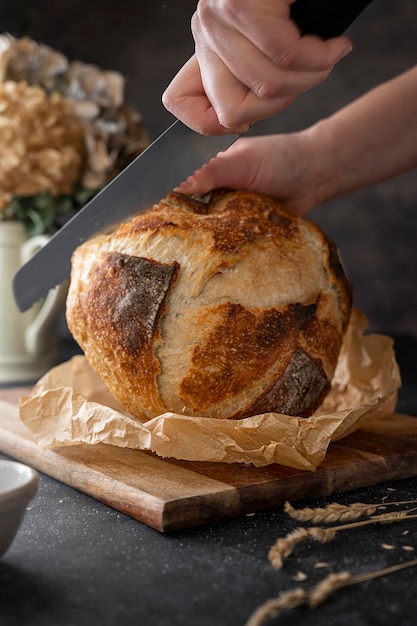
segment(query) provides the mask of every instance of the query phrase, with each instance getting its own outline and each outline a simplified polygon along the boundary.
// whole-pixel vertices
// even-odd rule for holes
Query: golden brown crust
[[[102,377],[120,403],[141,420],[169,411],[220,418],[240,418],[256,413],[273,411],[301,415],[310,415],[326,395],[332,377],[351,310],[351,292],[336,248],[314,223],[291,215],[276,201],[253,192],[219,190],[204,201],[171,193],[146,214],[138,216],[111,235],[97,237],[84,244],[75,252],[67,308],[67,318],[70,329],[92,365]]]
[[[112,383],[113,379],[118,381],[126,391],[140,397],[140,405],[145,409],[158,405],[164,409],[159,400],[156,378],[160,371],[160,365],[154,354],[154,347],[160,339],[159,319],[163,313],[167,295],[174,285],[179,268],[178,263],[164,264],[143,258],[130,256],[119,253],[102,253],[93,266],[86,289],[79,293],[75,306],[78,312],[78,323],[82,322],[83,343],[92,359],[92,364],[106,382]],[[100,348],[97,355],[95,349],[96,344]],[[88,349],[92,340],[94,348]]]
[[[249,397],[247,405],[242,407],[229,417],[240,418],[260,412],[279,411],[293,415],[304,413],[312,407],[303,408],[302,413],[298,413],[301,402],[293,392],[292,397],[282,398],[282,390],[289,388],[288,379],[290,365],[295,365],[294,354],[303,354],[309,363],[305,360],[305,381],[311,380],[311,386],[316,386],[318,378],[318,368],[322,373],[323,383],[321,387],[328,388],[328,381],[322,369],[317,367],[313,361],[299,349],[299,334],[308,324],[316,308],[314,304],[305,306],[298,304],[285,306],[280,309],[248,310],[237,304],[221,305],[222,313],[222,321],[218,322],[212,333],[208,333],[203,343],[195,347],[191,360],[189,374],[183,378],[180,388],[180,394],[186,406],[191,408],[194,414],[203,413],[209,405],[214,410],[218,406],[218,413],[217,417],[221,417],[221,407],[228,399],[233,400],[242,389],[249,390],[258,387],[254,394],[256,401]],[[281,385],[281,380],[286,372],[286,383]],[[263,383],[267,372],[269,375],[267,384]]]

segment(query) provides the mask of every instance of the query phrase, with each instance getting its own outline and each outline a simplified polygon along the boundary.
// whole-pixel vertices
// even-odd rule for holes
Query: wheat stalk
[[[299,527],[294,530],[283,538],[279,538],[269,550],[268,557],[271,563],[276,569],[280,569],[282,567],[284,558],[292,553],[295,546],[309,537],[309,530],[302,527]]]
[[[417,559],[379,570],[358,575],[353,575],[346,571],[329,575],[323,579],[308,591],[299,587],[286,592],[277,598],[268,600],[256,609],[247,622],[245,626],[262,626],[267,619],[278,616],[284,609],[294,608],[307,603],[310,608],[314,609],[327,599],[330,594],[339,589],[348,585],[357,584],[394,573],[400,570],[412,567],[417,566]]]
[[[344,572],[330,574],[323,579],[308,592],[308,603],[311,608],[315,608],[324,601],[331,593],[344,586],[351,584],[354,577],[347,571],[342,571]]]
[[[357,502],[349,505],[344,505],[336,503],[332,503],[322,508],[309,508],[295,509],[289,502],[285,502],[284,507],[285,512],[291,517],[297,521],[328,524],[345,521],[352,521],[361,517],[373,515],[379,508],[384,508],[390,506],[397,506],[409,504],[416,504],[417,500],[407,500],[409,501],[388,502],[384,502],[380,504],[373,504]]]
[[[392,521],[401,520],[405,518],[405,517],[410,518],[415,518],[417,515],[409,515],[409,513],[417,509],[417,507],[412,508],[407,511],[401,511],[388,513],[380,514],[376,516],[372,516],[369,520],[370,524],[371,522],[376,520],[380,523],[391,523]]]
[[[315,608],[325,600],[333,592],[342,587],[354,584],[365,582],[380,577],[388,575],[407,568],[417,566],[417,559],[392,566],[379,570],[358,575],[352,575],[348,572],[342,572],[338,574],[331,574],[321,581],[307,593],[308,603],[311,608]]]
[[[417,518],[417,514],[410,515],[408,511],[398,511],[400,512],[386,513],[374,516],[366,520],[357,521],[327,528],[313,527],[308,528],[300,527],[296,529],[286,536],[277,540],[269,551],[268,556],[271,563],[276,569],[280,569],[283,564],[283,559],[291,554],[296,545],[304,541],[310,537],[322,543],[326,543],[331,541],[339,531],[352,529],[371,524],[378,523],[385,524],[399,522],[409,519]]]
[[[372,515],[377,509],[378,505],[370,505],[358,502],[351,505],[344,505],[336,503],[330,504],[323,508],[310,508],[296,509],[287,501],[284,506],[284,510],[289,516],[298,521],[316,523],[324,523],[324,524],[356,519],[364,515]]]
[[[284,593],[279,597],[268,600],[257,608],[246,623],[246,626],[259,626],[264,623],[267,619],[278,616],[283,609],[294,608],[302,604],[307,599],[307,592],[299,587]]]
[[[397,506],[417,503],[417,499],[397,502],[385,502],[381,504],[368,504],[359,502],[349,505],[342,505],[333,503],[323,508],[314,508],[294,509],[290,503],[286,502],[284,506],[285,512],[293,518],[299,521],[328,524],[336,522],[348,522],[336,526],[324,528],[316,526],[308,528],[298,527],[283,538],[279,538],[271,548],[268,555],[271,564],[278,569],[282,567],[284,558],[292,553],[296,545],[309,538],[325,543],[331,541],[339,531],[377,523],[383,524],[399,522],[409,519],[417,518],[417,514],[410,515],[417,507],[406,510],[374,514],[381,508],[385,509],[389,506]],[[380,570],[359,575],[353,575],[346,571],[328,575],[307,592],[300,587],[287,591],[277,598],[270,599],[257,608],[249,619],[245,626],[260,626],[268,619],[279,615],[283,610],[307,604],[312,608],[316,608],[333,592],[342,587],[359,583],[390,574],[406,568],[416,566],[417,559]],[[356,521],[362,516],[368,516],[368,520]]]

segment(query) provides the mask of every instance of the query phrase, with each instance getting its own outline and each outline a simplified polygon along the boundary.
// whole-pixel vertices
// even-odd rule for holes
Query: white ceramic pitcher
[[[49,235],[40,235],[29,238],[22,223],[15,221],[2,221],[0,225],[0,383],[20,382],[25,383],[34,382],[58,362],[58,319],[64,305],[67,291],[67,284],[63,284],[50,291],[47,297],[23,314],[19,311],[15,302],[12,289],[12,279],[17,269],[48,241]]]

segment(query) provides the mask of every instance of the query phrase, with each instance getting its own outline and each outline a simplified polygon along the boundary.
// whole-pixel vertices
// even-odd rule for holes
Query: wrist
[[[324,203],[339,194],[340,179],[341,180],[337,146],[334,145],[334,140],[330,131],[329,133],[325,119],[317,123],[299,133],[299,140],[302,144],[300,152],[303,156],[302,165],[304,169],[304,180],[303,184],[308,192],[308,198],[312,208]]]
[[[331,182],[328,175],[329,168],[327,152],[324,143],[324,137],[320,130],[315,125],[304,130],[286,135],[286,139],[283,145],[285,149],[284,156],[290,176],[291,183],[287,191],[288,195],[284,193],[282,198],[287,208],[299,215],[304,216],[317,206],[331,197]],[[278,150],[282,153],[282,145],[278,143]]]

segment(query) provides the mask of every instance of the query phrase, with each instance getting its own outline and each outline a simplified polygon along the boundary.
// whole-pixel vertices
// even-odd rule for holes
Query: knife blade
[[[13,281],[13,294],[18,307],[22,312],[30,308],[34,303],[67,278],[70,273],[72,254],[76,247],[93,235],[104,231],[141,212],[145,212],[191,174],[219,152],[225,150],[236,141],[239,135],[203,136],[193,131],[177,119],[171,126],[117,176],[95,196],[52,237],[47,244],[16,272]]]
[[[19,310],[25,311],[70,275],[72,253],[76,247],[92,236],[150,208],[181,182],[219,152],[225,150],[236,141],[238,135],[204,136],[193,131],[177,120],[125,169],[102,190],[54,235],[47,244],[16,272],[13,281],[13,293]],[[369,4],[372,0],[296,0],[291,6],[291,16],[303,34],[314,34],[327,38],[341,34]]]

